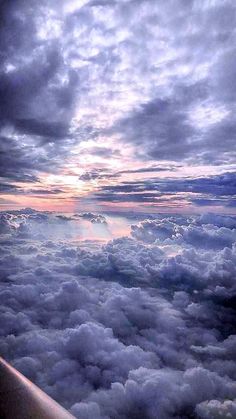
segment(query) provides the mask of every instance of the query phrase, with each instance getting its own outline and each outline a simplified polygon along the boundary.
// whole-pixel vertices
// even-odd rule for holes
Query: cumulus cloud
[[[138,225],[132,225],[132,235],[137,238],[150,243],[157,241],[168,244],[177,244],[181,245],[183,244],[205,249],[219,249],[232,246],[235,242],[236,238],[236,231],[234,227],[233,229],[215,226],[211,224],[193,225],[179,225],[171,220],[166,219],[162,220],[150,220],[142,222]],[[204,217],[200,217],[200,220],[204,221]],[[225,218],[227,221],[227,217],[220,217],[220,219]],[[229,225],[231,220],[229,217]]]
[[[10,361],[21,371],[79,418],[89,419],[94,417],[103,419],[139,417],[154,418],[187,418],[194,415],[200,418],[234,416],[234,408],[236,370],[234,360],[235,334],[235,315],[233,300],[236,296],[235,279],[236,254],[234,218],[213,215],[184,217],[166,216],[142,221],[131,227],[131,236],[118,238],[99,246],[92,243],[85,247],[66,234],[70,231],[70,224],[81,218],[80,214],[71,218],[59,217],[52,213],[27,209],[1,214],[1,275],[0,296],[1,302],[0,347],[1,355]],[[94,214],[82,214],[82,218],[93,220]],[[81,234],[78,227],[77,236]]]
[[[102,215],[99,214],[97,215],[90,212],[86,212],[88,213],[83,213],[79,214],[79,217],[83,218],[83,219],[91,221],[93,223],[97,223],[106,224],[106,218]]]
[[[200,418],[207,419],[214,418],[218,419],[227,417],[229,418],[233,418],[236,414],[236,405],[234,401],[229,400],[222,402],[221,402],[217,400],[212,400],[208,402],[202,402],[197,408],[197,412]]]

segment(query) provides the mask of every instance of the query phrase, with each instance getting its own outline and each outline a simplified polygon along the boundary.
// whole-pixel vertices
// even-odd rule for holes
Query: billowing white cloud
[[[195,415],[200,418],[233,417],[235,408],[232,401],[236,396],[235,380],[236,376],[235,358],[235,314],[233,306],[236,293],[235,282],[236,251],[233,218],[210,215],[203,217],[161,217],[141,222],[132,228],[132,236],[112,240],[103,246],[91,242],[85,246],[64,233],[74,229],[79,215],[69,218],[57,217],[53,214],[28,210],[1,214],[2,231],[1,242],[1,277],[0,294],[1,306],[0,329],[1,333],[0,352],[21,371],[79,418],[124,418],[138,417],[154,419],[185,418]]]
[[[197,406],[197,412],[200,418],[205,419],[209,419],[213,418],[217,419],[230,418],[234,418],[236,415],[236,403],[233,401],[229,400],[221,402],[217,400],[212,400],[208,402],[203,402]]]

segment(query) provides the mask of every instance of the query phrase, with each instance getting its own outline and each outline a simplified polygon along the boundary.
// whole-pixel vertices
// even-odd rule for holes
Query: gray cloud
[[[62,148],[67,149],[66,142],[69,136],[69,126],[72,113],[72,109],[77,80],[76,74],[64,61],[60,51],[60,41],[52,29],[50,34],[45,39],[40,34],[40,27],[46,31],[46,23],[52,1],[48,5],[44,2],[40,4],[34,3],[28,4],[5,2],[1,5],[1,64],[0,71],[1,75],[0,90],[1,99],[0,110],[0,116],[3,135],[1,139],[1,176],[10,178],[16,181],[29,181],[36,178],[37,171],[49,171],[54,170],[58,163],[57,157],[61,155]],[[65,145],[57,143],[63,141]]]
[[[96,214],[79,214],[65,219],[48,212],[40,212],[26,209],[1,214],[1,276],[0,293],[1,303],[0,350],[2,355],[12,362],[22,372],[70,410],[77,417],[88,418],[120,418],[141,417],[156,418],[157,414],[166,419],[177,417],[181,418],[193,416],[204,418],[234,412],[235,384],[236,372],[234,360],[235,334],[235,313],[231,301],[236,292],[234,280],[235,272],[235,218],[209,214],[199,217],[162,217],[143,221],[132,228],[132,237],[123,237],[97,247],[93,244],[86,248],[73,242],[68,235],[72,230],[77,238],[80,233],[79,226],[74,220],[83,217],[89,219]]]
[[[180,101],[178,101],[178,94],[181,93],[177,90],[172,96],[165,99],[155,99],[147,103],[141,104],[139,109],[134,111],[128,116],[120,120],[113,128],[114,132],[120,133],[124,141],[129,141],[135,145],[136,149],[136,156],[146,160],[151,159],[161,160],[180,161],[188,160],[191,162],[199,163],[224,164],[230,161],[234,162],[236,153],[234,145],[235,129],[235,122],[234,117],[231,113],[221,121],[213,123],[207,128],[197,128],[196,123],[192,122],[189,117],[193,104],[186,104],[186,98],[180,97]],[[189,86],[184,94],[188,95]],[[199,99],[195,96],[196,105]],[[203,105],[204,107],[204,100],[202,100]]]
[[[107,179],[118,178],[122,175],[127,174],[150,173],[170,171],[174,171],[176,170],[178,166],[165,166],[167,167],[159,166],[151,166],[147,167],[143,167],[135,169],[131,169],[123,170],[116,172],[112,173],[105,169],[99,169],[97,168],[93,170],[89,171],[86,172],[81,175],[80,175],[79,179],[83,181],[88,181],[98,179]]]
[[[183,109],[179,106],[178,102],[174,103],[173,99],[165,100],[156,99],[141,106],[139,110],[134,112],[133,116],[125,118],[119,122],[117,129],[119,132],[123,133],[124,137],[137,145],[140,155],[145,155],[149,158],[160,160],[182,160],[187,157],[192,153],[193,144],[188,143],[189,139],[195,135],[195,130],[188,121],[188,119]]]
[[[1,2],[1,76],[0,89],[1,97],[0,112],[3,154],[1,160],[2,176],[17,180],[34,178],[38,171],[52,171],[61,165],[73,146],[82,140],[95,139],[99,142],[99,134],[118,133],[124,141],[133,143],[136,157],[147,159],[189,161],[221,164],[234,158],[235,119],[233,110],[235,101],[234,72],[235,7],[230,1],[199,5],[198,1],[185,2],[178,0],[175,4],[176,15],[172,14],[173,2],[161,2],[155,6],[152,1],[88,2],[74,7],[70,2],[66,5],[52,1],[39,3]],[[107,157],[111,151],[102,142],[90,152]],[[107,113],[108,124],[101,123],[99,118]],[[79,115],[79,121],[72,118]]]
[[[171,12],[170,6],[173,2],[164,3],[152,8],[152,18],[147,24],[146,30],[153,34],[152,28],[161,28],[159,44],[156,38],[140,35],[142,40],[137,47],[129,50],[134,61],[140,70],[152,77],[154,72],[164,80],[161,84],[157,78],[154,83],[151,97],[142,102],[114,124],[113,130],[121,135],[121,139],[135,144],[137,156],[147,159],[152,158],[160,160],[185,160],[208,163],[220,163],[235,159],[235,148],[234,144],[235,122],[233,108],[235,104],[235,91],[234,87],[235,69],[234,63],[235,51],[234,47],[236,10],[234,5],[228,1],[223,4],[217,1],[212,4],[202,4],[194,1],[187,4],[179,0],[175,5],[175,17]],[[197,107],[201,109],[207,115],[209,108],[213,116],[212,121],[206,118],[202,125],[198,125]],[[150,65],[150,62],[155,53],[162,57],[162,62]],[[214,120],[214,112],[220,109],[222,117]],[[163,41],[166,51],[158,51],[158,47]],[[147,70],[146,62],[150,66]],[[194,30],[190,29],[189,23]]]
[[[151,178],[146,180],[130,181],[124,181],[115,185],[105,185],[101,187],[99,191],[90,198],[100,201],[117,202],[169,202],[168,196],[175,195],[175,201],[191,202],[200,206],[211,206],[218,205],[235,207],[236,184],[235,183],[235,172],[228,172],[220,175],[210,176],[195,178]],[[180,194],[185,192],[185,196]]]
[[[236,218],[210,214],[199,216],[144,216],[139,223],[132,218],[131,234],[103,243],[111,226],[103,215],[88,212],[68,216],[26,209],[0,213],[1,250],[0,289],[0,354],[80,419],[132,418],[165,419],[206,418],[235,416],[235,326]],[[20,193],[19,183],[40,183],[40,172],[57,173],[64,166],[74,146],[83,141],[92,140],[98,144],[83,151],[102,158],[122,158],[121,150],[127,143],[141,165],[139,169],[118,170],[113,173],[99,167],[80,175],[80,180],[116,178],[126,174],[153,173],[164,169],[158,160],[169,161],[167,169],[172,170],[174,162],[194,165],[200,163],[216,165],[235,161],[235,34],[236,6],[229,0],[223,2],[128,0],[117,1],[99,0],[80,2],[33,2],[1,1],[0,34],[0,117],[1,127],[0,150],[0,173],[3,193]],[[220,205],[231,208],[235,205],[235,172],[195,178],[153,178],[101,186],[89,199],[101,202],[168,203],[169,197],[197,206]],[[30,186],[29,193],[54,199],[62,190],[53,185],[48,189]],[[105,140],[110,134],[118,149],[111,151]],[[89,232],[100,231],[102,241],[90,239]]]

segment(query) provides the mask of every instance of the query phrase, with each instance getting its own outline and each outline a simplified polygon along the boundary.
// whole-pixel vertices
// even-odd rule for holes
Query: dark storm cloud
[[[143,417],[156,419],[157,415],[164,419],[192,417],[234,417],[236,389],[235,346],[235,311],[230,302],[236,294],[235,283],[236,237],[235,218],[209,214],[199,217],[164,217],[143,221],[132,226],[132,237],[123,237],[109,242],[103,246],[86,248],[74,243],[68,235],[72,233],[78,238],[80,231],[72,218],[56,217],[53,213],[36,211],[29,209],[0,213],[1,243],[1,272],[0,295],[1,303],[0,330],[0,352],[21,371],[72,412],[77,418],[96,419]],[[89,219],[96,215],[87,213],[77,215]]]

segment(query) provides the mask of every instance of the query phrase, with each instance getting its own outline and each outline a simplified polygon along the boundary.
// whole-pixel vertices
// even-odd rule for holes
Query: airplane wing
[[[0,356],[0,415],[1,419],[76,419],[68,412],[51,398],[4,360]]]

